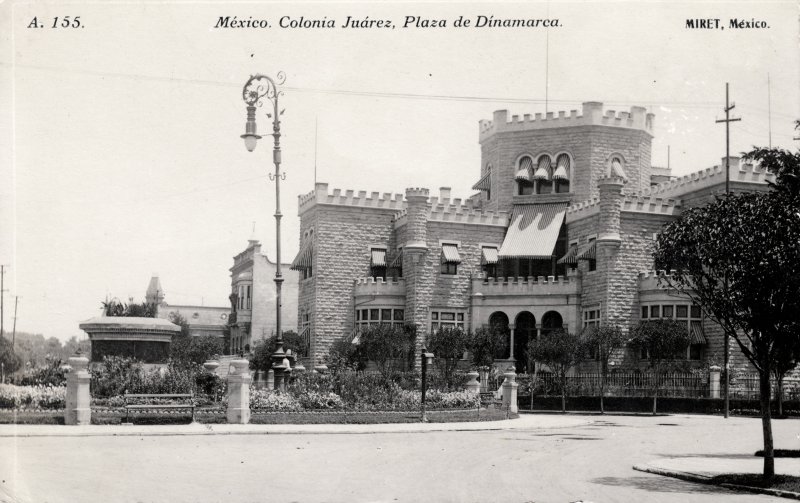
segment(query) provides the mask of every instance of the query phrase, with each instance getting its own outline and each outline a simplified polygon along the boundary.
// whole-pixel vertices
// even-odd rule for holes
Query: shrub
[[[302,408],[300,403],[295,397],[290,394],[269,390],[259,390],[251,387],[250,392],[250,408],[262,411],[268,411],[285,412],[300,411]]]
[[[306,391],[297,395],[295,395],[302,408],[307,410],[322,409],[340,409],[344,408],[344,402],[340,396],[331,392],[326,392]]]
[[[21,384],[27,386],[39,385],[64,386],[66,382],[67,369],[63,367],[63,360],[47,357],[44,367],[35,368],[25,372],[21,380]]]
[[[44,386],[18,386],[6,384],[0,384],[0,408],[36,410],[44,410],[61,409],[65,408],[66,387]]]

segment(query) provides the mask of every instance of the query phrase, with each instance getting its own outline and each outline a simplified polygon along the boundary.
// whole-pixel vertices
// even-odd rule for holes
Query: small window
[[[682,318],[684,319],[688,317],[688,306],[684,305],[679,305],[677,306],[676,307],[676,317],[678,318]]]
[[[370,321],[379,321],[379,309],[371,309],[370,312]]]
[[[439,316],[438,312],[432,312],[431,314],[432,320],[437,320],[439,319],[438,315]]]
[[[660,318],[660,306],[656,305],[652,306],[651,305],[650,312],[651,318]]]
[[[403,321],[404,319],[404,310],[400,309],[395,309],[394,312],[394,320],[397,321]]]
[[[390,309],[383,309],[381,312],[381,319],[386,322],[391,321],[392,317],[392,310]]]
[[[645,306],[644,305],[641,309],[641,318],[643,319],[647,319],[648,317],[649,311],[649,307]]]
[[[449,243],[443,243],[442,246],[441,263],[441,267],[440,271],[442,275],[457,275],[458,269],[458,265],[460,264],[461,260],[457,244]]]
[[[672,318],[673,316],[673,309],[674,309],[672,305],[664,305],[662,308],[662,317],[665,318]]]
[[[691,317],[694,318],[701,318],[701,313],[700,306],[696,305],[692,305],[691,308]]]
[[[386,248],[372,248],[371,251],[370,276],[372,277],[386,279],[387,266],[386,257]]]

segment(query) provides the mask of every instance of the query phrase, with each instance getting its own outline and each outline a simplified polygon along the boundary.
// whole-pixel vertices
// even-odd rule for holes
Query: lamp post
[[[423,344],[421,351],[421,422],[427,422],[426,411],[426,400],[427,374],[428,366],[433,364],[434,354],[427,352],[427,347]]]
[[[280,209],[280,180],[285,178],[285,173],[280,172],[281,157],[280,140],[280,116],[284,111],[279,109],[279,96],[283,93],[277,88],[285,82],[285,76],[284,72],[279,72],[275,81],[267,75],[258,74],[251,76],[244,85],[242,95],[247,111],[246,133],[241,136],[248,151],[252,152],[261,136],[257,135],[256,116],[256,109],[266,103],[272,105],[272,110],[265,114],[272,119],[274,145],[273,154],[274,174],[269,172],[269,179],[275,181],[276,197],[276,210],[274,216],[276,220],[276,271],[274,280],[276,287],[276,319],[277,347],[275,352],[271,356],[275,370],[276,387],[283,390],[283,366],[284,354],[281,324],[281,292],[283,280],[281,272],[281,251],[280,224],[282,215]]]

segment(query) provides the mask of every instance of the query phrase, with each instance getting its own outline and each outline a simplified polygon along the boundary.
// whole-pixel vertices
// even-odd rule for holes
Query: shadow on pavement
[[[758,457],[751,454],[737,453],[700,453],[686,454],[680,453],[682,454],[656,454],[654,455],[663,458],[703,458],[726,459],[753,459]]]
[[[643,490],[651,492],[662,492],[696,494],[710,494],[717,493],[719,494],[730,493],[729,490],[716,486],[687,482],[669,477],[655,476],[635,476],[631,477],[604,477],[592,479],[590,482],[603,485],[619,487],[629,487]]]

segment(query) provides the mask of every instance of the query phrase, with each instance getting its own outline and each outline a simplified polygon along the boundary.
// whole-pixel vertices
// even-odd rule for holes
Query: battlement
[[[499,132],[525,131],[578,126],[607,126],[642,130],[653,136],[654,114],[646,112],[644,107],[635,106],[631,107],[630,112],[616,112],[610,109],[603,113],[603,104],[599,102],[584,102],[582,106],[582,115],[578,115],[578,110],[570,110],[569,115],[564,111],[559,111],[556,117],[553,112],[547,112],[543,118],[541,113],[536,113],[533,117],[529,114],[524,114],[520,120],[519,115],[512,115],[509,122],[507,110],[494,111],[493,120],[479,120],[479,142]]]
[[[477,225],[490,225],[504,227],[508,226],[510,217],[508,212],[501,212],[483,211],[474,207],[472,200],[467,200],[463,202],[459,199],[439,201],[435,196],[429,199],[431,204],[427,217],[427,221],[442,222],[447,222]],[[407,209],[403,209],[395,215],[395,228],[401,227],[407,223],[408,213]]]
[[[639,213],[665,215],[675,215],[679,214],[681,207],[681,201],[677,199],[637,195],[627,195],[622,197],[621,206],[621,213]],[[591,199],[574,204],[567,209],[566,220],[569,223],[586,218],[599,213],[600,209],[600,198],[596,197]]]
[[[656,271],[654,270],[639,273],[639,291],[656,290],[672,290],[663,279],[667,277],[668,275],[667,271],[663,270]]]
[[[428,198],[429,194],[429,189],[425,188],[407,188],[405,192],[406,197],[409,198],[413,197]]]
[[[397,194],[373,192],[368,196],[366,191],[358,191],[348,190],[334,189],[332,193],[328,193],[328,183],[317,183],[314,191],[304,195],[298,196],[298,214],[302,214],[315,204],[320,204],[379,209],[384,209],[398,211],[404,208],[406,204],[402,194]]]
[[[677,197],[716,185],[725,183],[725,169],[724,165],[716,165],[675,179],[663,182],[639,193],[643,196],[657,195],[661,197]],[[731,156],[729,163],[730,182],[765,184],[774,180],[774,175],[752,164],[741,164],[740,158]]]
[[[354,284],[355,288],[354,293],[355,297],[362,296],[387,296],[404,297],[406,293],[405,279],[401,278],[389,278],[385,279],[380,277],[363,277],[355,280]]]
[[[473,296],[480,297],[500,295],[548,295],[561,294],[566,295],[579,293],[580,287],[580,280],[576,277],[543,276],[535,277],[485,278],[478,277],[472,279]]]

